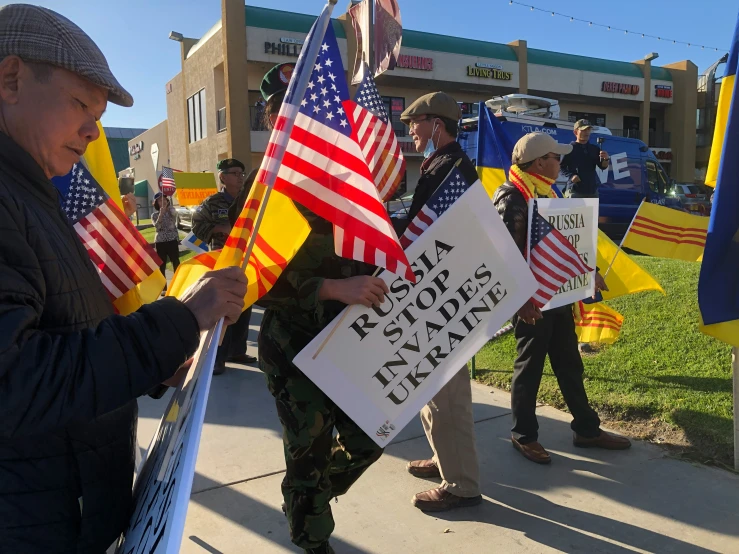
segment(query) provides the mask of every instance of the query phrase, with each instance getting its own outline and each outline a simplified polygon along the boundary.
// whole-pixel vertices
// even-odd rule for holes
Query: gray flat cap
[[[133,106],[133,98],[120,84],[113,75],[103,54],[91,38],[74,23],[54,11],[41,7],[23,4],[11,4],[0,8],[0,60],[9,55],[15,55],[26,61],[32,62],[45,63],[68,70],[93,83],[109,91],[108,101],[126,107]]]

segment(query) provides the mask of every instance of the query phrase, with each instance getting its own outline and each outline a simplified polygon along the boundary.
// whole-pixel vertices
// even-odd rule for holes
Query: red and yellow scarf
[[[556,179],[551,179],[535,173],[528,173],[520,169],[519,165],[512,165],[509,172],[509,182],[515,186],[523,195],[527,202],[531,199],[538,197],[558,198],[552,187]]]

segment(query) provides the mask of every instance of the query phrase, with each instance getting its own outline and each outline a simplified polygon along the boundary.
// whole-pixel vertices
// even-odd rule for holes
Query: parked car
[[[674,196],[679,199],[684,209],[690,212],[706,216],[710,215],[711,208],[711,204],[709,196],[701,186],[695,184],[675,183],[673,190]]]
[[[196,207],[176,206],[177,218],[177,228],[182,229],[192,229],[192,215]]]
[[[411,206],[413,198],[413,192],[409,192],[398,198],[391,199],[387,204],[387,211],[391,216],[397,212],[405,209],[405,213],[407,214],[407,209]]]

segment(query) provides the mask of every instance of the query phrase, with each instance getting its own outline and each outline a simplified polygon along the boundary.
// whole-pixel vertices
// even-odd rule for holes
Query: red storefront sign
[[[639,85],[614,82],[605,82],[605,80],[602,84],[602,92],[614,93],[632,95],[636,95],[640,92],[640,87]]]
[[[656,97],[661,98],[668,98],[668,99],[673,97],[673,91],[671,86],[665,85],[655,85],[655,93]]]
[[[400,55],[398,58],[397,68],[401,68],[414,69],[428,71],[433,71],[433,58],[405,55]]]

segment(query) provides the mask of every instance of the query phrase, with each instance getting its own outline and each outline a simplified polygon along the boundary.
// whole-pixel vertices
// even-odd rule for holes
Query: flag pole
[[[628,227],[626,232],[622,238],[616,252],[613,257],[607,269],[603,275],[604,280],[610,271],[618,255],[622,250],[623,245],[627,236],[631,229],[642,206],[645,201],[644,197],[631,222]]]
[[[735,347],[732,350],[733,385],[733,397],[734,435],[734,469],[739,472],[739,348]]]
[[[246,270],[266,208],[267,204],[275,183],[277,174],[283,160],[287,145],[287,140],[271,142],[275,147],[263,174],[267,177],[263,183],[266,187],[264,198],[260,205],[253,229],[251,233],[242,264],[242,270]],[[310,68],[315,64],[322,41],[314,38],[324,36],[327,28],[331,21],[330,16],[338,0],[328,0],[327,8],[328,14],[321,29],[317,27],[308,49],[301,52],[306,54],[305,63],[306,70],[302,71],[296,84],[293,97],[299,99],[304,97],[307,89],[311,74]],[[286,123],[280,130],[272,129],[272,135],[279,133],[289,138],[294,127],[295,117],[287,117],[282,120]],[[288,108],[284,101],[279,114],[284,114]]]
[[[252,229],[241,266],[243,272],[247,268],[265,211],[286,151],[288,141],[294,126],[295,118],[293,113],[288,117],[282,117],[281,121],[285,123],[279,129],[273,128],[270,139],[270,144],[273,148],[268,159],[265,153],[257,178],[261,175],[267,177],[260,183],[266,187],[263,199],[260,203],[254,225]],[[330,17],[338,0],[328,0],[326,7],[327,15],[323,18],[322,25],[315,28],[308,48],[302,50],[297,64],[305,63],[300,67],[305,67],[295,84],[293,98],[304,98],[312,72],[311,69],[315,64],[323,40],[316,40],[316,37],[324,37],[327,28],[331,21]],[[218,323],[221,327],[222,331],[219,339],[211,342],[208,350],[219,347],[225,335],[224,317]],[[285,116],[288,110],[294,110],[294,106],[283,103],[280,110],[280,116]],[[272,141],[276,134],[283,135],[287,139]]]

